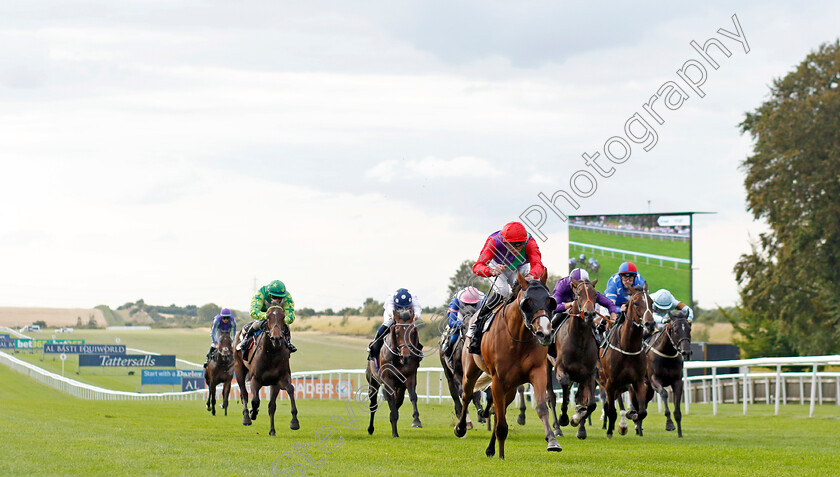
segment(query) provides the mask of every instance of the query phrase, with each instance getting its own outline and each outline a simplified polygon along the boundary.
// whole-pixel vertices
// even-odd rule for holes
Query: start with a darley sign
[[[118,367],[175,367],[175,355],[115,355],[93,354],[81,354],[79,357],[79,366]]]
[[[203,379],[204,375],[204,370],[159,370],[143,369],[141,376],[141,385],[177,385],[182,383],[182,378],[198,378]]]

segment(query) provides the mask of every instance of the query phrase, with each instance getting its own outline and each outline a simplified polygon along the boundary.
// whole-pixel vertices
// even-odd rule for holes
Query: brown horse
[[[243,404],[243,425],[250,425],[257,416],[260,403],[259,391],[262,386],[270,386],[270,400],[268,408],[270,419],[270,436],[275,436],[274,416],[276,408],[276,399],[281,389],[286,391],[290,399],[292,417],[289,429],[295,430],[300,429],[289,363],[290,352],[284,343],[283,331],[285,326],[285,313],[282,306],[282,299],[272,297],[271,302],[266,301],[267,308],[266,317],[260,336],[256,339],[248,363],[243,358],[243,352],[238,350],[234,354],[236,379],[239,385],[241,400]],[[248,408],[248,391],[245,385],[248,372],[252,395],[250,418]],[[241,332],[237,337],[237,344],[242,340]]]
[[[461,360],[464,370],[462,400],[462,413],[454,431],[457,438],[466,435],[466,405],[473,392],[477,380],[484,371],[492,377],[492,393],[496,418],[494,432],[485,453],[489,457],[494,456],[496,438],[499,442],[499,457],[504,459],[504,444],[508,431],[506,419],[506,409],[515,397],[518,387],[528,381],[532,384],[537,405],[537,414],[543,422],[548,451],[560,451],[561,447],[555,438],[548,421],[548,411],[546,403],[547,368],[547,350],[551,337],[550,313],[556,308],[556,302],[546,286],[547,272],[538,280],[527,280],[520,274],[516,274],[520,289],[514,301],[495,311],[494,318],[481,343],[481,357],[465,353]]]
[[[216,388],[218,384],[224,384],[222,395],[223,400],[222,407],[227,415],[229,395],[233,376],[233,360],[232,343],[230,335],[227,331],[220,334],[219,343],[219,347],[205,369],[205,381],[208,387],[208,391],[207,410],[212,412],[215,416],[216,394]]]
[[[691,358],[691,324],[687,319],[688,313],[673,309],[669,314],[669,320],[663,330],[652,337],[646,351],[647,359],[647,374],[649,385],[646,399],[649,403],[655,393],[660,394],[665,405],[666,431],[671,431],[675,430],[668,404],[668,393],[666,387],[671,386],[674,399],[674,417],[677,423],[678,437],[682,437],[680,404],[683,392],[683,362]]]
[[[377,357],[368,361],[366,372],[366,378],[369,384],[370,414],[370,423],[368,429],[370,436],[374,431],[374,419],[377,408],[377,397],[380,386],[384,386],[384,393],[390,409],[390,419],[392,430],[392,437],[398,437],[397,424],[399,416],[399,407],[403,405],[406,389],[413,407],[413,420],[412,427],[422,428],[417,407],[416,376],[422,354],[422,349],[414,322],[415,316],[411,308],[395,314],[394,322],[389,328],[382,347]]]
[[[646,357],[643,353],[643,322],[653,321],[651,309],[652,301],[648,293],[647,283],[643,287],[634,287],[632,291],[634,293],[628,302],[625,316],[621,322],[610,329],[606,341],[606,347],[601,351],[600,362],[603,375],[602,386],[606,394],[604,403],[606,420],[608,420],[607,437],[612,438],[617,416],[616,401],[626,389],[630,391],[633,410],[627,415],[636,422],[636,434],[642,436],[642,421],[647,416],[646,403],[647,387],[645,382],[646,372]],[[627,429],[620,429],[620,434],[624,433]]]
[[[551,385],[548,391],[550,405],[554,419],[554,429],[561,436],[560,426],[567,426],[570,422],[567,412],[569,404],[571,383],[576,382],[578,386],[575,396],[576,411],[571,420],[572,426],[578,426],[577,438],[586,439],[585,420],[595,409],[595,381],[598,358],[598,348],[594,335],[594,318],[597,314],[595,306],[596,294],[595,287],[597,280],[591,282],[587,281],[572,281],[572,289],[574,293],[573,305],[568,314],[568,318],[561,324],[556,334],[554,349],[549,351],[556,355],[555,370],[556,377],[563,390],[563,400],[559,422],[556,416],[555,409],[556,397]],[[549,362],[549,383],[551,366]]]

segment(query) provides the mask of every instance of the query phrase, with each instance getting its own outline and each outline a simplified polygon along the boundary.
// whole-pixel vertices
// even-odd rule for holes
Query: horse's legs
[[[256,379],[251,379],[251,391],[252,395],[251,402],[251,409],[250,416],[251,420],[256,420],[259,410],[260,402],[260,397],[259,393],[262,386],[256,383]]]
[[[490,442],[485,452],[487,457],[493,457],[495,454],[495,446],[497,438],[499,443],[499,455],[500,459],[504,459],[504,442],[507,436],[508,428],[505,415],[507,404],[507,398],[500,376],[493,376],[491,390],[493,398],[495,414],[494,427]]]
[[[399,437],[397,429],[397,424],[399,416],[399,408],[404,398],[404,388],[400,388],[393,393],[386,393],[390,411],[390,420],[392,428],[392,437]]]
[[[251,420],[248,411],[248,393],[245,380],[245,376],[247,371],[244,365],[241,361],[237,360],[235,363],[235,372],[240,394],[240,399],[243,405],[243,425],[251,425]]]
[[[215,417],[216,411],[216,387],[218,383],[215,379],[212,379],[212,385],[210,389],[211,405],[211,409],[212,413]]]
[[[671,413],[668,401],[669,394],[666,388],[663,388],[660,394],[664,404],[664,413],[666,418],[666,422],[665,431],[674,431],[676,428],[672,419],[671,418]]]
[[[556,412],[556,400],[557,400],[553,385],[549,384],[547,387],[547,405],[551,413],[551,419],[553,426],[555,436],[559,437],[563,435],[560,428],[560,424]],[[551,364],[547,362],[547,379],[548,383],[553,383],[550,377],[553,370]]]
[[[626,435],[628,427],[626,418],[628,413],[625,411],[624,394],[624,390],[623,388],[616,393],[616,398],[618,405],[619,411],[620,411],[619,415],[620,417],[618,427],[618,431],[620,435]]]
[[[671,385],[673,393],[674,401],[674,418],[677,424],[678,437],[682,438],[681,421],[681,412],[680,408],[683,395],[683,381],[680,379],[676,379]],[[666,405],[667,407],[667,400]]]
[[[619,397],[619,393],[615,390],[611,388],[611,383],[606,383],[606,397],[604,403],[606,418],[605,423],[607,426],[607,438],[611,440],[615,427],[615,423],[617,416],[616,405],[616,401]]]
[[[213,385],[212,381],[209,377],[205,376],[205,381],[208,387],[208,396],[206,406],[207,411],[211,411],[212,407],[212,401],[215,394],[215,389]]]
[[[372,435],[374,431],[374,418],[378,405],[377,401],[379,388],[380,386],[378,379],[369,379],[369,390],[370,412],[370,421],[369,425],[368,430],[369,435]]]
[[[568,409],[570,398],[570,393],[571,383],[568,374],[564,371],[559,371],[558,380],[562,388],[563,398],[561,408],[560,425],[565,427],[569,425]]]
[[[544,426],[545,436],[548,451],[561,451],[562,449],[560,445],[556,440],[548,419],[548,409],[546,401],[547,391],[547,372],[541,367],[534,367],[530,372],[529,378],[533,388],[537,413]],[[500,440],[500,453],[504,443]],[[502,412],[505,412],[503,407]]]
[[[464,378],[462,381],[462,393],[461,397],[462,405],[461,414],[454,430],[456,436],[460,438],[465,436],[466,432],[466,419],[469,400],[473,394],[475,383],[480,375],[481,371],[471,359],[467,361],[467,365],[464,370]]]
[[[418,400],[416,392],[416,374],[406,380],[406,384],[407,390],[409,394],[409,398],[412,404],[413,408],[413,420],[412,427],[419,428],[423,427],[421,422],[419,418],[419,412],[417,406],[417,402]]]
[[[524,385],[520,385],[517,390],[519,398],[520,406],[519,405],[520,413],[517,419],[517,425],[526,425],[526,412],[527,406],[526,408],[524,389]]]
[[[647,404],[645,401],[645,397],[647,393],[647,386],[645,383],[644,378],[640,378],[632,387],[631,399],[633,405],[636,410],[636,415],[634,421],[637,435],[643,436],[643,421],[647,414],[646,408]]]
[[[449,391],[454,403],[455,415],[459,417],[461,410],[461,402],[460,400],[458,383],[457,383],[453,372],[447,367],[445,362],[442,360],[443,370],[447,383]]]
[[[291,380],[289,374],[285,378],[280,380],[280,385],[283,390],[285,390],[290,400],[291,408],[291,412],[292,418],[290,422],[290,430],[296,430],[300,429],[300,425],[297,416],[298,412],[296,407],[295,394],[295,390],[294,385]]]
[[[278,383],[270,385],[270,401],[268,407],[269,416],[270,420],[270,427],[269,436],[275,436],[276,434],[275,430],[274,419],[276,408],[276,399],[281,389]]]
[[[227,416],[229,397],[231,386],[231,381],[227,380],[224,384],[222,393],[223,401],[223,407],[225,412],[225,416]]]

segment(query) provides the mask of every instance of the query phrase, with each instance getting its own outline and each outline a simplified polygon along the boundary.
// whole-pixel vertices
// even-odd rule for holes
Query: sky
[[[702,211],[715,213],[694,219],[694,296],[702,307],[734,305],[739,297],[732,266],[766,227],[747,211],[740,163],[750,154],[752,142],[737,125],[766,99],[773,80],[786,74],[822,43],[837,40],[840,5],[835,2],[691,2],[617,2],[600,6],[551,2],[455,1],[359,2],[46,0],[0,3],[0,268],[0,306],[90,307],[103,304],[113,307],[142,298],[149,304],[206,304],[247,309],[256,286],[283,279],[299,307],[321,309],[360,305],[367,296],[380,300],[404,286],[430,306],[446,302],[449,279],[463,260],[476,258],[487,236],[558,190],[570,191],[570,178],[587,195],[572,214]],[[543,263],[556,274],[567,269],[567,223],[549,212],[540,228]],[[617,164],[606,159],[603,145],[615,136],[629,137],[624,124],[638,112],[656,133],[655,145],[631,142],[630,157]],[[674,110],[659,107],[661,125],[642,108],[669,81],[681,86],[686,95]],[[718,68],[714,70],[689,43],[703,44],[715,37],[731,55],[709,47]],[[609,177],[597,175],[581,156],[598,152]],[[696,91],[677,72],[698,83],[701,72],[690,61],[705,65],[706,79]],[[598,183],[591,192],[579,173],[586,170]],[[735,14],[745,42],[733,40]]]

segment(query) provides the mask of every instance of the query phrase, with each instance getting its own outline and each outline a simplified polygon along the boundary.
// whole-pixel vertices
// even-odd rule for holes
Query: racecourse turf
[[[688,241],[671,240],[638,236],[628,236],[588,230],[573,229],[569,230],[569,240],[589,244],[638,252],[686,259],[690,258],[690,245]]]
[[[233,402],[229,415],[210,416],[201,401],[85,401],[68,396],[0,365],[0,410],[5,430],[0,436],[0,475],[284,475],[517,475],[521,474],[683,476],[740,475],[805,476],[840,475],[840,407],[833,405],[818,406],[815,418],[807,418],[808,406],[783,405],[781,416],[773,416],[772,406],[751,405],[748,416],[742,416],[740,405],[720,405],[718,416],[711,416],[710,405],[691,405],[691,414],[683,416],[684,439],[664,430],[664,417],[652,414],[645,422],[645,436],[618,436],[608,441],[600,428],[590,428],[590,437],[583,442],[573,437],[574,428],[566,428],[567,437],[559,438],[563,452],[547,453],[541,426],[533,409],[528,409],[525,427],[511,422],[505,461],[483,455],[490,435],[483,429],[470,430],[465,439],[454,438],[452,406],[419,403],[423,429],[410,428],[410,405],[406,400],[398,426],[401,438],[392,439],[385,409],[376,414],[376,432],[370,437],[366,431],[369,414],[356,402],[298,400],[300,431],[289,430],[289,400],[278,403],[276,437],[268,437],[267,401],[262,403],[260,414],[252,427],[241,426],[241,405]]]

